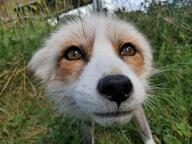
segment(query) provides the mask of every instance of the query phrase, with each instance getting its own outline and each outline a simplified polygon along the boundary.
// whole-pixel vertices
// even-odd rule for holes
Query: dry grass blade
[[[32,82],[30,78],[25,74],[27,73],[24,73],[24,76],[27,82],[28,82],[32,89],[34,93],[34,95],[37,95],[38,92],[35,86]]]
[[[16,70],[17,72],[17,67],[15,68],[14,69],[11,74],[8,78],[5,84],[0,93],[0,96],[2,96],[4,92],[13,78],[15,74]]]
[[[9,74],[11,72],[9,71],[4,71],[4,72],[0,74],[0,78],[1,78]]]
[[[4,79],[6,80],[7,79],[7,80],[4,85],[0,93],[0,96],[2,96],[6,89],[9,85],[11,81],[13,78],[14,77],[18,76],[17,75],[25,70],[25,67],[21,69],[18,69],[18,67],[15,67],[11,73],[8,77],[8,78]]]
[[[26,91],[26,81],[25,72],[24,70],[22,74],[23,78],[23,87],[25,93]],[[26,69],[25,65],[25,61],[24,64],[24,69]]]

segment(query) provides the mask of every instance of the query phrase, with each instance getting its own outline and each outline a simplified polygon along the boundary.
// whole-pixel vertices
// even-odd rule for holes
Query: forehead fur
[[[41,80],[46,81],[51,79],[55,77],[56,71],[56,64],[57,58],[61,55],[61,51],[67,47],[67,46],[76,45],[87,46],[90,42],[94,43],[95,38],[103,36],[112,43],[121,43],[130,42],[134,44],[142,53],[144,60],[144,68],[146,68],[145,74],[148,74],[150,70],[152,57],[150,47],[147,40],[145,39],[143,35],[136,30],[135,27],[128,23],[121,20],[115,18],[95,15],[81,19],[77,19],[70,21],[54,33],[51,35],[50,39],[45,42],[45,46],[37,52],[29,63],[29,67]]]

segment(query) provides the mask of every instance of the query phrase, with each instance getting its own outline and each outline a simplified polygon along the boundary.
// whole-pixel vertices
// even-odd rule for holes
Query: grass
[[[72,122],[66,118],[56,113],[52,110],[52,104],[46,101],[43,90],[36,80],[26,71],[26,65],[33,53],[41,46],[43,39],[47,37],[54,28],[49,26],[46,22],[35,21],[28,22],[23,25],[14,25],[10,28],[6,28],[0,27],[0,144],[20,144],[24,143],[31,144],[35,143],[42,144],[76,144],[82,142],[81,121]],[[143,33],[150,39],[154,52],[154,63],[155,67],[160,69],[162,72],[150,78],[154,91],[150,100],[145,106],[145,110],[155,139],[158,144],[190,144],[192,140],[192,91],[191,87],[192,83],[192,29],[191,30],[192,21],[191,17],[192,13],[191,6],[179,9],[174,7],[170,8],[166,6],[160,7],[156,5],[150,8],[149,14],[144,14],[140,12],[124,13],[116,14],[125,20],[131,21],[136,24]],[[95,130],[96,136],[96,143],[101,144],[138,144],[142,143],[137,130],[131,121],[126,125],[117,127],[103,128],[97,125]]]

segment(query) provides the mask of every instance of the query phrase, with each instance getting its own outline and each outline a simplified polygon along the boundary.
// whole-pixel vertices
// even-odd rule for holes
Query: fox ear
[[[55,58],[54,53],[51,52],[49,48],[43,47],[45,48],[42,48],[36,52],[28,64],[27,69],[35,73],[33,74],[39,78],[39,79],[43,81],[47,81],[47,80],[51,79],[54,73],[53,70],[55,70],[55,65],[54,60]]]

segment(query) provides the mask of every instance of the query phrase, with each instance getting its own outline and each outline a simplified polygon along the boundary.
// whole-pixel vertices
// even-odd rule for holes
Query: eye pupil
[[[136,51],[134,46],[130,43],[127,43],[123,45],[120,52],[120,55],[125,56],[131,56],[135,55]]]
[[[79,51],[72,51],[71,53],[71,57],[80,57],[80,55]]]
[[[82,54],[81,50],[77,47],[75,46],[71,46],[65,53],[64,57],[69,60],[76,60],[81,59],[82,55]]]
[[[73,51],[72,55],[73,54],[72,56],[77,57],[81,54],[77,51]]]

